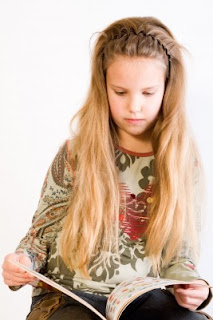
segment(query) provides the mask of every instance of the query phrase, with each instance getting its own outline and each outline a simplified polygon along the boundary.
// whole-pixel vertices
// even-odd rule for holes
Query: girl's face
[[[107,69],[106,78],[107,91],[110,109],[112,118],[117,127],[117,131],[119,139],[119,143],[124,147],[137,141],[146,141],[151,142],[151,135],[153,127],[155,124],[161,107],[165,86],[166,67],[161,61],[154,58],[136,57],[119,56],[114,59]]]

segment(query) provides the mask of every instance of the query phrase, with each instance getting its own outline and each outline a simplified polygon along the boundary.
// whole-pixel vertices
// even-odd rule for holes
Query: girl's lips
[[[140,124],[143,122],[143,119],[126,119],[128,118],[124,119],[130,124],[137,124],[135,125]]]

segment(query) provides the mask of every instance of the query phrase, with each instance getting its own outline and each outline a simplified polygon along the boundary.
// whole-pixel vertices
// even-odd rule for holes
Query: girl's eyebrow
[[[155,89],[159,87],[159,85],[152,85],[154,86],[144,87],[146,88],[141,88],[141,90],[148,90]],[[111,88],[112,87],[116,89],[125,90],[129,90],[125,88],[124,87],[111,84]]]
[[[111,84],[111,88],[112,86],[113,88],[123,90],[128,90],[123,87]]]

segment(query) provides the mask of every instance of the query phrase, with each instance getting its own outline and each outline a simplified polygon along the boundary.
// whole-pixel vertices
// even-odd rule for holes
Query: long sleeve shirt
[[[146,254],[145,249],[146,241],[144,235],[147,225],[149,222],[148,211],[149,205],[152,201],[152,195],[154,179],[154,175],[153,171],[155,159],[153,153],[136,153],[129,151],[117,146],[115,150],[115,163],[118,169],[119,177],[121,199],[119,217],[119,256],[111,253],[107,262],[100,258],[98,254],[93,256],[89,268],[90,280],[83,277],[79,270],[70,271],[63,261],[58,251],[61,232],[64,220],[66,216],[70,198],[76,173],[76,152],[72,148],[72,142],[68,140],[60,149],[49,168],[42,189],[38,207],[33,217],[32,224],[27,234],[21,241],[16,250],[18,252],[23,252],[31,258],[33,268],[67,288],[71,290],[79,290],[108,296],[118,283],[136,276],[153,276],[151,259]],[[162,270],[161,276],[167,278],[183,280],[191,280],[200,278],[192,259],[183,251],[177,261],[173,261],[166,269]],[[33,288],[33,295],[38,295],[49,291],[49,289],[39,285]]]

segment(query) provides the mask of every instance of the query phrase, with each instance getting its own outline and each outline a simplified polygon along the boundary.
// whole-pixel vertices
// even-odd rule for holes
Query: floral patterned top
[[[154,179],[153,173],[154,159],[153,153],[134,153],[117,146],[115,152],[115,162],[119,172],[121,199],[119,218],[120,223],[119,246],[119,260],[117,255],[111,254],[108,262],[102,261],[99,255],[93,256],[89,269],[90,280],[84,278],[78,270],[71,271],[67,268],[62,259],[57,252],[58,243],[63,223],[66,213],[75,175],[75,167],[76,155],[72,147],[71,141],[67,140],[59,150],[48,171],[44,182],[39,203],[38,208],[33,217],[32,224],[28,232],[18,246],[16,251],[23,252],[28,255],[31,259],[34,269],[49,277],[70,290],[79,290],[108,296],[118,283],[136,276],[153,276],[151,259],[145,255],[145,243],[144,232],[146,229],[148,221],[147,209],[152,201],[152,190]],[[174,262],[165,270],[162,270],[161,277],[184,280],[190,280],[199,277],[194,264],[190,257],[187,257],[183,250],[178,261]],[[38,295],[49,291],[49,288],[39,285],[33,288],[33,295]]]

